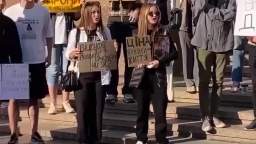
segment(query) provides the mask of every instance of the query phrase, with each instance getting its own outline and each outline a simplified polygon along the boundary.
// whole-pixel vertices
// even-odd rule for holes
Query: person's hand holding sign
[[[158,60],[154,60],[150,62],[149,62],[147,66],[146,66],[148,69],[157,68],[159,67],[159,61]]]
[[[82,53],[80,49],[76,48],[75,48],[73,49],[72,49],[69,55],[69,58],[73,60],[78,59],[78,58],[81,54]]]

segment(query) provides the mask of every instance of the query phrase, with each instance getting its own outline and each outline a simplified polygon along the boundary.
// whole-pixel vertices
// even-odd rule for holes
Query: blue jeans
[[[59,45],[54,45],[56,46],[52,49],[51,64],[46,70],[46,74],[47,82],[48,86],[51,86],[58,85],[59,80],[59,76],[60,76],[64,75],[67,69],[68,61],[65,57],[66,45],[62,44],[57,44]]]
[[[235,82],[241,82],[242,80],[242,72],[244,57],[244,51],[246,43],[246,39],[243,37],[235,36],[234,39],[234,46],[232,60],[232,81]]]

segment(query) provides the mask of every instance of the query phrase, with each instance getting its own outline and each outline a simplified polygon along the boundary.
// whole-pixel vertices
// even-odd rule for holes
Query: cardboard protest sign
[[[238,36],[256,36],[256,1],[254,0],[236,0],[237,4],[236,20],[235,25],[235,32],[234,34]]]
[[[0,83],[0,100],[17,99],[29,99],[29,69],[28,64],[3,64],[1,65],[0,80],[1,80]]]
[[[140,64],[146,64],[152,60],[151,51],[150,41],[150,37],[148,36],[144,36],[146,37],[127,37],[126,39],[127,55],[128,63],[128,67],[135,67],[139,65]]]
[[[79,72],[83,73],[84,72],[92,72],[106,70],[113,69],[117,69],[117,62],[116,51],[114,47],[114,42],[113,40],[109,40],[107,41],[89,42],[83,43],[79,43],[79,49],[80,49],[82,53],[78,61]]]
[[[80,0],[44,0],[43,2],[43,6],[47,7],[49,11],[54,13],[61,12],[76,12],[80,10]]]

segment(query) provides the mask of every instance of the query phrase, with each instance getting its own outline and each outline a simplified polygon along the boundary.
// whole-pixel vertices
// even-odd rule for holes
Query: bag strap
[[[77,62],[75,61],[70,61],[69,59],[68,64],[66,69],[66,73],[67,72],[72,69],[74,69],[74,68],[77,64]],[[80,28],[75,29],[77,30],[76,35],[76,46],[77,48],[78,44],[80,37],[80,32],[81,34]]]
[[[80,32],[81,34],[80,28],[77,28],[76,37],[76,45],[77,47],[80,37]]]
[[[78,45],[80,38],[80,32],[81,34],[80,28],[77,28],[76,37],[76,47],[78,47]],[[73,67],[73,70],[75,70],[77,66],[77,61],[74,61],[72,62],[71,63]]]

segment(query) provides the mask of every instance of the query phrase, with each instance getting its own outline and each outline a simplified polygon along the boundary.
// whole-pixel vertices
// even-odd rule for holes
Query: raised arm
[[[207,6],[208,11],[207,14],[208,15],[210,19],[214,20],[227,21],[231,21],[235,19],[236,11],[236,1],[234,0],[229,0],[229,2],[226,8],[223,8],[213,7],[210,5]]]

